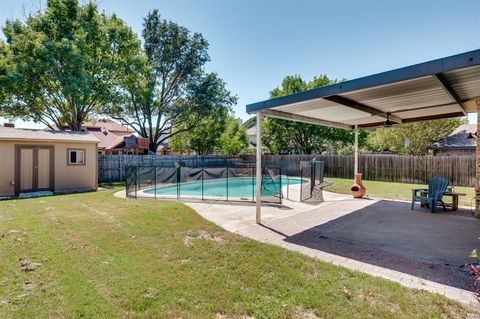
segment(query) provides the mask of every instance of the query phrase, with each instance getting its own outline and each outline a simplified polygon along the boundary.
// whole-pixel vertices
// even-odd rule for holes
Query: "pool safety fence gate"
[[[254,163],[243,161],[225,161],[222,166],[187,166],[183,163],[179,162],[149,165],[125,165],[126,196],[132,198],[177,199],[187,198],[192,199],[255,202],[256,190],[256,168]],[[314,176],[317,171],[323,182],[323,163],[311,161],[300,162],[302,175],[294,177],[283,175],[280,167],[270,166],[266,162],[262,167],[261,202],[282,204],[282,198],[299,201],[311,198],[313,189],[317,183]],[[321,163],[322,170],[315,168]]]
[[[323,179],[324,175],[324,161],[319,161],[314,160],[312,161],[300,161],[300,175],[302,181],[300,191],[300,201],[305,201],[311,199],[315,192],[317,190],[321,187],[324,181]]]

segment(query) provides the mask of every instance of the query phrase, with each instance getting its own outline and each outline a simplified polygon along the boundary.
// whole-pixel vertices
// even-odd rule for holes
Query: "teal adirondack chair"
[[[440,203],[445,211],[445,205],[442,199],[444,194],[446,191],[449,183],[447,178],[440,176],[434,176],[428,180],[428,189],[412,189],[412,197],[411,210],[413,210],[415,202],[419,202],[422,204],[427,204],[429,207],[432,213],[436,213],[436,206]],[[421,191],[428,192],[427,196],[421,196],[417,194]]]

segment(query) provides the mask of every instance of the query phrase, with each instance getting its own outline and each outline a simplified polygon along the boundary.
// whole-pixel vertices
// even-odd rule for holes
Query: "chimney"
[[[7,122],[9,123],[4,123],[4,127],[14,128],[15,126],[15,124],[13,123]]]

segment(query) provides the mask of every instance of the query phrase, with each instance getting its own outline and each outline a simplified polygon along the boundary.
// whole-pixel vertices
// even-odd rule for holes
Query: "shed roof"
[[[452,134],[436,143],[433,146],[434,149],[476,149],[476,138],[468,138],[469,134],[472,134],[473,137],[477,130],[477,124],[464,124],[456,128],[452,133]]]
[[[0,140],[15,140],[38,141],[50,141],[67,142],[90,143],[98,143],[99,141],[95,136],[87,132],[76,132],[66,131],[48,130],[28,129],[5,127],[0,127]]]
[[[463,116],[470,112],[476,112],[476,100],[480,95],[480,49],[456,55],[364,77],[327,86],[294,94],[247,105],[246,109],[248,113],[260,111],[267,116],[348,129],[356,125],[362,127],[383,125],[388,113],[392,122],[401,123],[433,119]]]

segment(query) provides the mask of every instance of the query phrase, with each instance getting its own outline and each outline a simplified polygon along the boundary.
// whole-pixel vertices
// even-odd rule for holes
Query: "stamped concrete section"
[[[232,203],[186,203],[197,211],[202,216],[228,230],[256,240],[284,247],[344,267],[395,281],[407,287],[422,289],[443,295],[464,303],[477,304],[472,292],[462,289],[467,282],[458,268],[459,263],[467,262],[470,249],[477,244],[480,227],[480,221],[473,218],[457,216],[434,215],[422,210],[410,211],[408,203],[373,199],[356,200],[344,195],[324,192],[325,202],[315,206],[285,201],[283,207],[268,206],[262,208],[262,225],[255,224],[255,206],[239,206]]]

